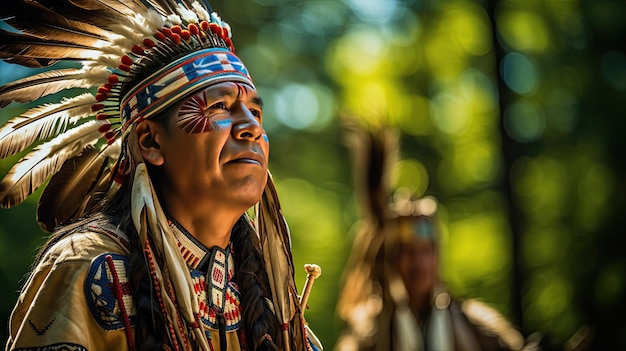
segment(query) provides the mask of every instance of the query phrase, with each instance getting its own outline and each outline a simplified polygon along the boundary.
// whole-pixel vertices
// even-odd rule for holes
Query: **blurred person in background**
[[[305,324],[295,286],[289,234],[268,169],[269,142],[263,127],[263,105],[246,67],[235,54],[229,26],[204,1],[37,1],[14,1],[3,5],[0,14],[15,31],[1,31],[0,58],[11,63],[42,69],[59,60],[80,61],[83,65],[38,73],[0,87],[0,107],[14,102],[39,104],[9,121],[0,129],[0,158],[28,151],[0,182],[0,202],[4,208],[18,205],[49,179],[39,201],[37,219],[43,230],[53,233],[39,253],[11,316],[6,350],[312,350],[322,348]],[[92,89],[83,94],[44,105],[40,98],[72,88]]]
[[[346,326],[336,345],[337,350],[423,351],[538,350],[536,342],[526,343],[522,335],[496,310],[476,300],[457,301],[449,295],[439,275],[439,231],[436,223],[437,201],[431,197],[415,199],[401,188],[391,196],[389,176],[398,152],[397,134],[383,128],[367,128],[348,121],[346,139],[355,159],[355,180],[363,210],[363,220],[356,225],[357,232],[344,277],[344,285],[338,305],[338,314],[345,322]]]

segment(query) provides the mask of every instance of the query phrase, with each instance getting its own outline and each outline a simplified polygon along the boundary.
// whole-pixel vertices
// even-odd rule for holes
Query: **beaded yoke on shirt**
[[[237,284],[231,280],[234,274],[234,261],[230,245],[225,249],[217,247],[207,248],[175,221],[170,221],[170,226],[178,241],[178,246],[189,268],[195,291],[198,297],[201,317],[202,322],[207,329],[219,330],[217,315],[223,314],[226,324],[226,331],[239,330],[241,318],[240,294]]]

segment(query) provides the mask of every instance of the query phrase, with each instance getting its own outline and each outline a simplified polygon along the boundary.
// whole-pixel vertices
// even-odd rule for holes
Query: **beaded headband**
[[[404,191],[399,191],[400,196],[396,196],[390,207],[391,210],[394,215],[390,220],[395,224],[395,234],[399,243],[404,244],[422,240],[437,242],[439,241],[436,222],[435,218],[438,206],[436,199],[430,196],[428,196],[415,200],[405,197]]]
[[[125,121],[123,129],[136,122],[139,117],[145,119],[149,118],[189,93],[220,82],[229,81],[239,82],[254,86],[246,68],[237,56],[228,50],[221,48],[209,48],[192,53],[173,62],[154,73],[133,88],[121,100],[121,118]]]

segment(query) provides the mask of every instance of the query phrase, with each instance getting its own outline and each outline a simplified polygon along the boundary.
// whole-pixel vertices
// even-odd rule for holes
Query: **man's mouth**
[[[236,159],[229,162],[234,163],[246,163],[255,164],[260,166],[261,164],[262,163],[257,160],[248,158],[239,158],[241,159]]]
[[[244,163],[255,164],[260,166],[263,165],[264,160],[262,156],[259,154],[251,151],[247,151],[239,154],[234,157],[229,163]]]

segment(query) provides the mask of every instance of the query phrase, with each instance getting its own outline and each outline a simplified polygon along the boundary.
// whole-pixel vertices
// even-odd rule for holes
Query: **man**
[[[41,251],[13,311],[6,350],[309,350],[321,348],[305,323],[297,298],[288,232],[268,169],[269,143],[262,126],[264,107],[248,72],[234,52],[230,29],[205,2],[88,0],[69,2],[45,1],[15,1],[0,10],[7,23],[18,31],[1,31],[0,57],[8,62],[39,68],[64,59],[81,61],[81,66],[37,74],[0,87],[0,107],[13,102],[38,102],[41,97],[72,88],[98,88],[78,96],[33,108],[9,121],[0,131],[0,157],[4,158],[35,146],[0,182],[0,200],[4,208],[19,204],[46,180],[50,179],[40,199],[37,216],[42,228],[53,233]],[[254,219],[247,211],[255,206]]]
[[[356,161],[357,185],[363,206],[363,219],[359,224],[345,277],[344,286],[338,306],[338,314],[346,323],[346,327],[339,340],[336,349],[341,351],[360,350],[393,351],[433,351],[532,350],[536,345],[524,345],[525,341],[503,316],[489,306],[474,300],[462,302],[453,300],[438,277],[438,232],[435,218],[437,203],[432,196],[414,200],[406,191],[400,190],[391,195],[388,184],[388,171],[394,164],[393,156],[397,154],[397,136],[390,131],[382,128],[369,130],[350,122],[347,135]]]

